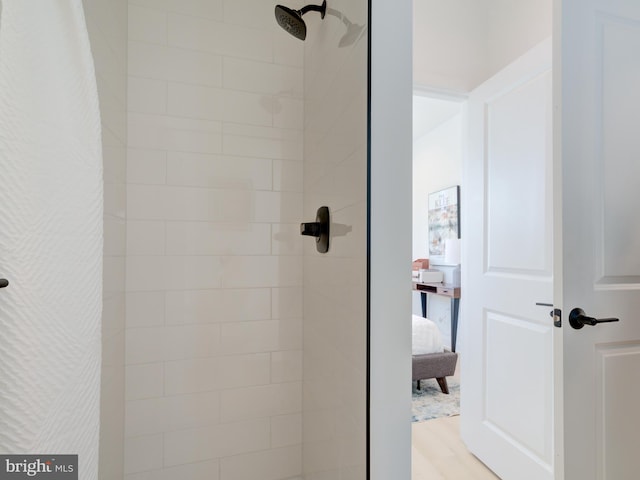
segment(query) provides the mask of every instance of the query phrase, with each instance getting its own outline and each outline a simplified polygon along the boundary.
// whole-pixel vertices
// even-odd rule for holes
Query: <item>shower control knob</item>
[[[300,226],[300,234],[306,236],[311,236],[316,238],[316,243],[317,251],[321,253],[327,253],[329,249],[330,225],[330,217],[329,208],[325,206],[318,208],[315,222],[301,223]]]
[[[316,222],[312,222],[310,223],[301,223],[300,228],[300,234],[304,236],[308,236],[319,237],[321,234],[321,227],[320,223]]]
[[[0,279],[0,288],[4,288],[8,286],[9,285],[9,281],[6,279]]]

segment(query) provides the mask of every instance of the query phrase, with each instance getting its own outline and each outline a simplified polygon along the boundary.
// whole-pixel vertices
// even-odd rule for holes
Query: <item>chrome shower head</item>
[[[324,18],[326,11],[326,0],[324,0],[321,6],[315,5],[308,5],[297,11],[281,5],[276,5],[275,10],[275,16],[278,23],[283,29],[295,37],[301,40],[305,40],[306,36],[306,25],[301,16],[310,11],[317,11],[321,13],[321,18]]]

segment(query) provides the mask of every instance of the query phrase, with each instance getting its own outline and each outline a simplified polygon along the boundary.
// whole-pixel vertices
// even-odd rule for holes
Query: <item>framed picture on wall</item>
[[[428,244],[430,264],[435,265],[441,265],[445,264],[444,260],[445,252],[445,243],[447,239],[455,239],[460,238],[460,190],[459,186],[453,186],[446,189],[435,192],[428,195]]]

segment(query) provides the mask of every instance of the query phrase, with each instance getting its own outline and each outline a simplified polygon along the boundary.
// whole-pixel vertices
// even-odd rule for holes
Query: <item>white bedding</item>
[[[412,315],[412,354],[416,355],[443,352],[444,348],[440,332],[436,324],[430,320],[416,315]]]

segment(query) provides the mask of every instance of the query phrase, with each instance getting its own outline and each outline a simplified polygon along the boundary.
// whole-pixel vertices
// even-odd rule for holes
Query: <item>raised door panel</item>
[[[630,379],[635,378],[640,370],[640,343],[597,346],[595,353],[597,391],[601,393],[596,404],[597,446],[597,463],[598,477],[604,480],[625,479],[635,478],[640,470],[640,457],[637,453],[637,446],[640,441],[640,418],[634,414],[640,404],[640,388],[629,388]]]
[[[551,437],[552,419],[552,400],[549,381],[551,374],[551,327],[537,324],[528,319],[489,311],[485,316],[486,369],[484,404],[484,421],[486,425],[513,445],[517,445],[524,451],[547,464],[551,464],[551,443],[547,440]]]
[[[547,71],[506,92],[502,92],[486,102],[486,140],[486,223],[486,271],[505,272],[526,275],[551,275],[551,230],[548,221],[551,206],[546,190],[550,182],[550,141],[548,129],[550,112],[551,72]]]
[[[640,176],[640,137],[637,133],[640,96],[631,94],[640,84],[640,62],[630,60],[637,57],[640,50],[640,22],[598,14],[598,34],[596,50],[600,87],[597,102],[602,116],[596,139],[599,148],[598,167],[602,180],[600,196],[601,222],[598,238],[602,241],[597,257],[601,271],[598,280],[601,285],[618,285],[623,288],[640,288],[640,256],[636,250],[640,242],[640,226],[629,220],[637,215],[637,208],[640,203],[640,190],[636,181]]]

